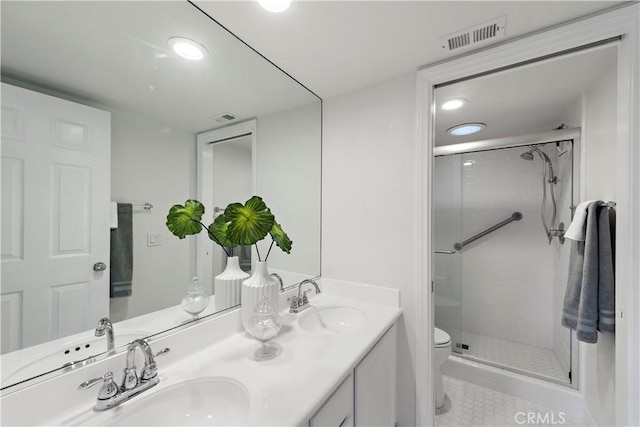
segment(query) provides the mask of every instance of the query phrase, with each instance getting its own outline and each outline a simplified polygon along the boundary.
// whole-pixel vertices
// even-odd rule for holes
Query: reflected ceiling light
[[[483,123],[466,123],[464,124],[457,125],[448,129],[447,132],[448,133],[455,136],[461,136],[473,134],[478,132],[482,130],[487,126]]]
[[[466,103],[466,99],[461,98],[457,98],[455,99],[451,99],[444,102],[440,107],[444,110],[453,110],[457,109],[461,107]]]
[[[172,37],[166,42],[172,49],[176,54],[186,59],[193,60],[199,60],[203,59],[205,55],[206,49],[203,45],[193,40],[187,38],[181,37]]]
[[[270,12],[277,13],[283,12],[288,9],[291,3],[291,0],[258,0],[258,3],[265,9]]]

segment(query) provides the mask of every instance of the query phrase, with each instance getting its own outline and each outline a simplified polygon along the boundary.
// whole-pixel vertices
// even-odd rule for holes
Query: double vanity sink
[[[278,336],[271,340],[282,347],[282,353],[277,358],[257,362],[252,355],[261,344],[242,330],[239,309],[203,320],[189,328],[149,341],[153,353],[170,346],[171,351],[155,360],[160,380],[158,384],[114,408],[103,411],[93,410],[98,387],[90,390],[76,391],[78,384],[95,376],[100,377],[108,370],[114,371],[115,381],[119,384],[125,358],[120,354],[79,370],[2,397],[2,424],[21,425],[173,425],[266,425],[293,426],[308,425],[311,418],[400,316],[399,297],[396,290],[322,279],[320,283],[323,293],[310,297],[310,307],[297,314],[281,311],[283,326]],[[29,413],[33,400],[48,394],[48,389],[57,391],[40,416]],[[288,292],[282,295],[280,307],[284,307]]]

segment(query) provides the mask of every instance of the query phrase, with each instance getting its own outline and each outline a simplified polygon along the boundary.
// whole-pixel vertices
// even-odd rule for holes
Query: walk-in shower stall
[[[434,163],[435,322],[437,327],[446,331],[451,336],[454,355],[545,380],[567,385],[571,384],[577,358],[572,332],[561,326],[560,317],[568,269],[569,244],[564,244],[563,229],[570,223],[577,190],[574,185],[580,132],[576,129],[565,129],[538,135],[530,135],[436,148]]]

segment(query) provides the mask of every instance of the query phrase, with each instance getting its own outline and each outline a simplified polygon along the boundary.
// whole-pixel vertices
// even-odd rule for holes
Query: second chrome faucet
[[[301,282],[298,287],[298,292],[296,296],[292,296],[286,300],[290,302],[290,306],[289,313],[298,313],[304,310],[309,307],[309,300],[307,294],[311,289],[308,290],[303,293],[301,293],[302,288],[305,284],[309,284],[313,285],[316,294],[321,293],[320,289],[318,285],[315,281],[310,279],[306,279]]]

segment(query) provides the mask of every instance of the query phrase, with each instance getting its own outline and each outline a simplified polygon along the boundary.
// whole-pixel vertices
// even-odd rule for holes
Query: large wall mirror
[[[283,277],[285,287],[320,275],[320,216],[321,100],[188,1],[102,2],[1,2],[2,129],[2,390],[28,379],[107,351],[106,338],[93,336],[99,319],[109,317],[114,325],[116,346],[191,322],[192,318],[179,307],[191,278],[209,269],[205,285],[212,289],[212,271],[220,270],[220,259],[201,259],[198,253],[212,243],[203,235],[178,239],[164,226],[170,206],[204,195],[202,185],[216,185],[217,199],[206,205],[204,222],[213,221],[214,207],[247,200],[253,193],[262,196],[294,243],[291,254],[273,254],[269,265]],[[114,202],[131,205],[132,278],[129,295],[111,298],[109,272],[115,260],[110,252],[112,230],[127,226],[113,223]],[[209,140],[214,158],[206,167],[215,169],[215,183],[203,183],[197,141],[216,132],[228,133],[250,125],[249,135],[234,135],[233,141]],[[202,60],[183,59],[173,51],[170,38],[185,37],[205,48]],[[213,302],[200,316],[216,312]]]

